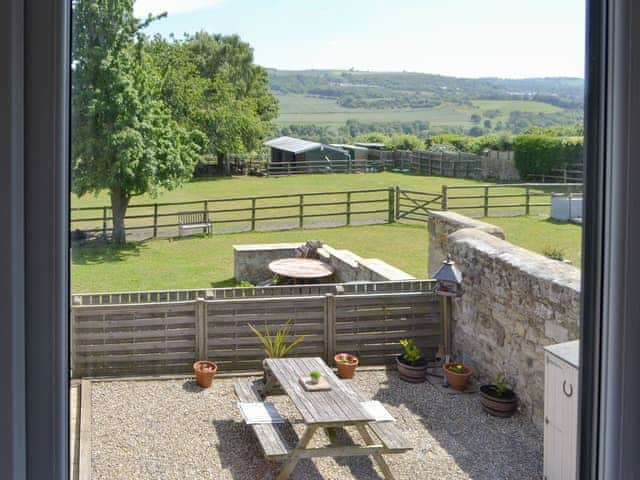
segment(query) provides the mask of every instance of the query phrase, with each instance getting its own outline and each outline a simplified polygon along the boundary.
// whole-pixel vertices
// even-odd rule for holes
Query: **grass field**
[[[306,241],[312,239],[319,239],[337,248],[350,249],[364,258],[379,258],[420,278],[427,275],[428,234],[425,224],[396,224],[387,225],[229,234],[220,234],[209,237],[193,236],[179,240],[160,239],[131,243],[121,250],[101,243],[90,243],[73,249],[71,272],[72,293],[222,287],[234,285],[232,244]],[[530,216],[510,218],[492,218],[487,220],[501,226],[511,242],[541,253],[548,247],[558,248],[579,267],[581,227],[575,225],[554,223],[540,217]]]
[[[510,112],[515,111],[538,113],[554,113],[562,111],[562,109],[545,103],[529,101],[512,100],[478,100],[472,102],[473,106],[448,105],[444,104],[435,108],[419,109],[406,108],[402,109],[356,109],[341,107],[335,100],[296,94],[278,95],[280,102],[280,114],[277,120],[278,124],[310,123],[335,126],[344,124],[347,120],[352,119],[368,122],[406,122],[418,120],[427,121],[434,127],[448,127],[461,126],[467,128],[473,126],[470,120],[470,115],[476,113],[481,114],[486,110],[499,110],[500,114],[491,120],[493,124],[500,120],[504,122],[509,118]]]

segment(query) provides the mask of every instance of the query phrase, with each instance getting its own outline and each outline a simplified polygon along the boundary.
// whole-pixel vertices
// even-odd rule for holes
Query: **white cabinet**
[[[545,348],[545,360],[544,451],[544,480],[576,480],[577,466],[578,397],[579,340],[550,346]]]

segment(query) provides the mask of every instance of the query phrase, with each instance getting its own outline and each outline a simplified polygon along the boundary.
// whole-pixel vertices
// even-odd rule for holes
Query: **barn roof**
[[[304,140],[286,136],[281,137],[264,142],[264,145],[270,147],[280,150],[287,151],[296,154],[316,149],[322,147],[321,143]]]

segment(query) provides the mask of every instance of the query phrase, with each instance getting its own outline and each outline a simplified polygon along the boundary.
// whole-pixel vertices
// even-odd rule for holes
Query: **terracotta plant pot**
[[[207,388],[211,386],[212,381],[217,371],[217,364],[211,361],[204,360],[202,361],[197,361],[193,364],[193,368],[196,376],[196,380],[199,386],[203,388]]]
[[[355,356],[351,354],[345,353],[340,353],[334,356],[334,362],[337,368],[339,377],[345,379],[351,379],[354,377],[356,368],[359,363],[359,359]]]
[[[499,395],[496,390],[495,385],[491,384],[480,386],[480,399],[483,410],[494,416],[501,417],[509,417],[514,414],[518,407],[518,396],[510,389],[506,389],[502,396]]]
[[[468,385],[469,379],[473,373],[471,369],[466,365],[459,363],[448,363],[443,366],[444,372],[446,376],[448,384],[454,389],[460,391],[464,391]],[[464,371],[459,373],[449,369],[455,365],[462,365]]]
[[[402,355],[401,355],[396,358],[397,367],[400,379],[412,383],[421,383],[426,380],[427,366],[427,361],[423,358],[420,359],[412,364],[406,361]]]

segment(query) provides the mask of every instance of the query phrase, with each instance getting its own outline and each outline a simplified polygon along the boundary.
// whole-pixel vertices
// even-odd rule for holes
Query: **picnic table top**
[[[360,397],[352,388],[349,383],[340,380],[321,358],[315,357],[313,358],[294,358],[266,359],[265,363],[267,367],[273,374],[301,414],[306,424],[342,425],[373,422],[375,420],[362,406]],[[324,391],[307,391],[300,383],[300,378],[307,377],[312,370],[318,370],[331,386],[332,390]]]
[[[328,277],[336,271],[334,267],[320,260],[307,258],[286,258],[273,261],[269,264],[269,269],[273,272],[279,275],[291,278],[310,279]]]

